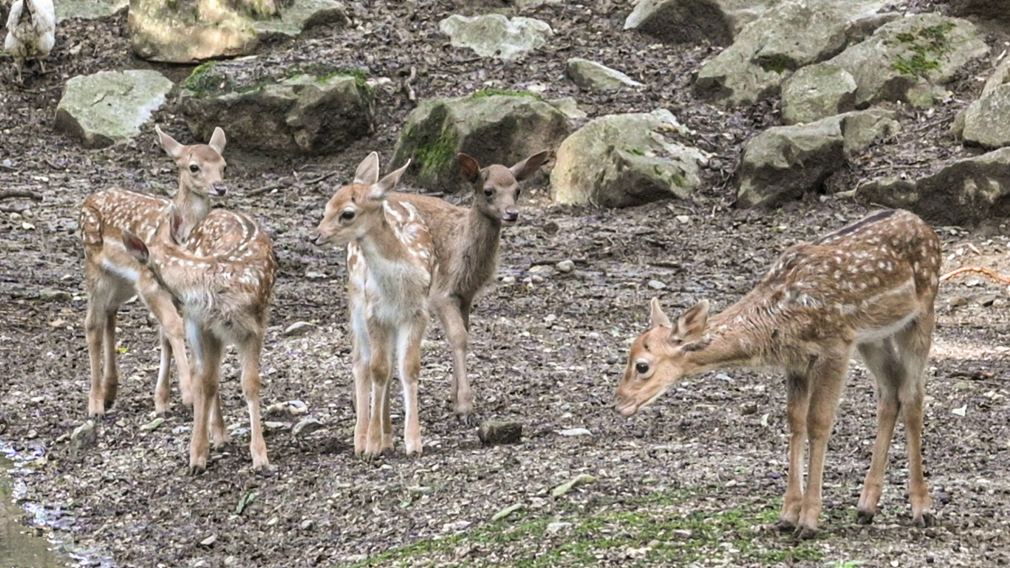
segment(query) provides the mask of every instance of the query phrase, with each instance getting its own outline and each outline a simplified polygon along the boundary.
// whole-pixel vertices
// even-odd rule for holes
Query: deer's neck
[[[397,237],[392,228],[383,215],[378,226],[370,230],[356,241],[360,249],[370,273],[382,282],[390,284],[393,288],[397,287],[396,280],[402,275],[405,266],[410,266],[409,252],[406,247]]]
[[[713,317],[707,332],[703,338],[684,347],[688,373],[694,375],[714,370],[738,367],[759,367],[775,363],[776,350],[772,338],[773,331],[763,322],[746,312],[735,310],[735,306]]]
[[[209,199],[205,196],[199,195],[193,191],[180,179],[179,188],[173,202],[183,219],[182,232],[182,238],[187,238],[194,227],[200,223],[209,213],[211,209]]]
[[[474,293],[492,277],[498,262],[500,236],[502,223],[485,215],[474,206],[469,210],[458,236],[459,240],[455,245],[454,261],[451,272],[456,276],[458,292],[465,294]]]

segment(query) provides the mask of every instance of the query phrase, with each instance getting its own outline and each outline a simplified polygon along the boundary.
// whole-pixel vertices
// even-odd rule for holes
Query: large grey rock
[[[997,86],[969,105],[964,114],[963,140],[966,144],[975,145],[991,148],[1010,146],[1010,83],[1005,83]]]
[[[892,134],[899,128],[893,112],[880,109],[872,109],[864,111],[855,111],[800,125],[772,127],[746,142],[738,175],[740,183],[736,203],[745,207],[778,205],[787,200],[799,198],[805,193],[819,191],[828,176],[845,165],[849,156],[863,150],[880,137]]]
[[[174,84],[159,72],[150,70],[129,70],[124,71],[103,71],[91,75],[74,77],[67,82],[56,112],[56,128],[80,139],[85,147],[95,148],[108,146],[140,134],[140,127],[149,120],[153,112],[161,107]]]
[[[857,189],[857,197],[868,202],[909,209],[936,224],[973,225],[990,218],[1004,218],[1010,215],[1010,148],[1002,148],[982,155],[957,161],[945,167],[935,174],[918,180],[882,179],[865,184]]]
[[[1010,83],[1010,57],[1004,57],[997,66],[983,87],[982,96],[986,96],[998,87],[1004,84]]]
[[[943,92],[942,85],[952,80],[957,72],[968,62],[986,54],[989,48],[980,37],[975,27],[969,21],[932,14],[917,14],[890,22],[877,29],[870,38],[850,47],[826,63],[845,69],[852,75],[857,85],[855,104],[857,108],[881,101],[902,101],[921,107],[931,106]]]
[[[699,94],[732,104],[750,103],[778,93],[781,83],[796,69],[834,56],[851,43],[861,39],[883,20],[877,12],[887,3],[883,0],[789,0],[768,10],[739,33],[734,43],[701,67],[694,88]]]
[[[1010,21],[1010,0],[951,0],[950,3],[952,11],[955,15],[968,16],[974,16],[984,19],[993,20]]]
[[[658,110],[651,113],[608,115],[593,120],[564,140],[556,153],[556,163],[551,175],[552,196],[555,202],[567,204],[591,204],[603,207],[625,207],[670,197],[687,199],[700,184],[699,169],[708,159],[702,151],[675,141],[674,136],[689,137],[690,133],[668,110]]]
[[[529,92],[517,91],[481,91],[470,96],[423,100],[408,116],[396,145],[392,164],[401,164],[412,158],[411,171],[418,186],[433,190],[455,192],[469,187],[460,177],[456,153],[463,152],[471,154],[483,164],[499,163],[510,165],[542,150],[555,148],[571,130],[569,118],[554,105]]]
[[[621,72],[593,61],[581,58],[572,58],[567,61],[567,74],[577,86],[582,89],[594,91],[613,91],[628,87],[635,88],[643,85]]]
[[[533,18],[517,17],[509,18],[500,14],[491,14],[468,17],[456,14],[443,19],[439,24],[440,31],[450,37],[451,44],[456,47],[469,48],[481,57],[494,57],[506,60],[513,60],[544,45],[553,34],[551,27],[545,22]]]
[[[129,4],[129,0],[60,0],[54,4],[58,23],[70,19],[98,19],[111,16],[125,9]]]
[[[209,137],[217,125],[227,125],[230,145],[257,151],[297,154],[316,154],[338,151],[370,133],[373,125],[372,94],[361,74],[317,64],[299,67],[286,67],[270,60],[250,57],[234,61],[206,63],[195,69],[183,85],[177,107],[195,134],[201,137]]]
[[[249,0],[222,2],[218,0],[193,0],[184,2],[160,0],[130,0],[128,23],[133,50],[139,57],[155,61],[177,63],[189,63],[213,58],[230,57],[251,53],[261,40],[279,35],[294,36],[311,27],[326,24],[343,24],[348,21],[342,4],[336,0],[295,0],[288,2]]]
[[[786,124],[807,123],[853,109],[857,85],[851,74],[840,66],[824,64],[808,66],[800,69],[782,84],[781,101],[782,120]]]
[[[706,41],[716,45],[728,45],[743,27],[760,16],[767,8],[779,0],[639,0],[623,25],[625,30],[639,30],[666,42],[679,43]]]

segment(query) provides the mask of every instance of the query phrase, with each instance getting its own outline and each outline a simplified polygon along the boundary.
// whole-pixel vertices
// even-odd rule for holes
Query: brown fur
[[[616,392],[617,409],[626,415],[634,414],[683,377],[732,366],[773,366],[786,370],[790,433],[788,482],[780,524],[806,538],[815,534],[821,506],[821,486],[826,448],[851,355],[857,348],[877,381],[879,398],[877,437],[859,505],[860,518],[869,522],[877,510],[894,423],[900,411],[908,434],[909,493],[914,521],[921,526],[929,521],[929,496],[922,470],[921,445],[925,369],[934,325],[934,305],[941,259],[939,238],[929,226],[911,212],[897,211],[871,216],[811,243],[791,246],[752,291],[724,311],[709,318],[707,303],[693,307],[673,325],[654,299],[652,307],[652,328],[637,338],[629,353],[628,366]],[[810,441],[807,491],[802,490],[803,441]]]
[[[178,190],[172,201],[119,189],[98,192],[86,198],[80,213],[81,238],[85,251],[85,287],[89,298],[85,326],[90,359],[91,379],[88,414],[99,417],[114,403],[118,387],[118,371],[116,366],[115,333],[116,312],[121,304],[134,295],[139,295],[159,322],[161,342],[161,359],[154,397],[156,411],[162,415],[168,408],[171,355],[176,357],[183,400],[190,401],[190,370],[186,354],[182,320],[173,305],[172,301],[122,248],[123,232],[130,232],[146,240],[152,238],[160,225],[166,208],[172,203],[182,216],[184,236],[210,213],[210,195],[221,191],[225,162],[221,155],[225,145],[224,131],[216,129],[209,145],[182,145],[156,127],[160,145],[176,162],[179,172]],[[139,274],[136,282],[124,275]],[[190,171],[195,164],[198,173]]]

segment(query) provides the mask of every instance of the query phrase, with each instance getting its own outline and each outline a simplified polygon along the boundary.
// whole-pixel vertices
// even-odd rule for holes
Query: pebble
[[[215,543],[217,539],[216,535],[211,535],[200,541],[200,545],[206,547],[210,547]]]
[[[648,280],[647,286],[654,290],[661,290],[666,288],[667,286],[666,284],[658,280]]]
[[[563,273],[569,273],[573,271],[575,267],[575,265],[573,261],[569,259],[559,261],[556,265],[557,270]]]
[[[562,436],[569,437],[590,436],[592,435],[591,431],[585,428],[573,428],[557,431],[558,434]]]
[[[756,414],[758,410],[758,405],[754,402],[747,402],[742,405],[740,410],[741,414],[745,416],[750,415]]]
[[[162,417],[156,417],[155,419],[139,427],[141,431],[152,431],[156,429],[162,425],[166,420]]]
[[[687,215],[677,215],[675,218],[679,223],[686,224],[690,222],[690,217]]]
[[[478,429],[478,436],[481,442],[485,445],[510,444],[520,442],[522,435],[522,425],[516,422],[498,421],[485,421]]]
[[[311,417],[307,417],[298,422],[292,429],[292,435],[296,437],[302,437],[311,435],[311,434],[324,428],[324,425],[319,421]]]
[[[284,330],[283,335],[288,337],[302,335],[311,330],[317,327],[316,325],[305,321],[299,321],[290,325]]]
[[[70,436],[70,447],[72,455],[77,455],[84,450],[92,447],[97,444],[97,430],[93,421],[88,420],[76,428]]]
[[[546,531],[551,534],[559,532],[568,528],[573,524],[569,522],[558,521],[549,523],[546,527]]]
[[[71,293],[67,291],[50,288],[44,288],[39,291],[39,298],[43,300],[64,301],[70,301],[72,297]]]

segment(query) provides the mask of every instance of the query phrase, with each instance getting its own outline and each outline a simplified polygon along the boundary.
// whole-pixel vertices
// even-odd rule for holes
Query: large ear
[[[411,162],[409,159],[402,167],[390,173],[373,185],[368,198],[375,199],[383,199],[388,192],[397,186],[402,176],[408,168]]]
[[[457,158],[459,163],[461,175],[470,183],[475,183],[480,175],[480,164],[475,158],[465,153],[458,153]]]
[[[169,135],[163,132],[158,125],[155,125],[155,129],[158,136],[159,142],[168,155],[174,159],[179,159],[183,154],[185,147]]]
[[[510,170],[517,181],[522,181],[533,175],[546,161],[549,155],[548,151],[545,150],[532,155],[512,166]]]
[[[122,240],[127,252],[136,260],[142,264],[146,264],[149,259],[149,250],[145,243],[136,235],[129,231],[124,231],[122,235]]]
[[[371,186],[377,182],[379,173],[379,157],[377,152],[371,152],[359,165],[355,173],[354,179],[354,183]]]
[[[677,332],[680,337],[688,337],[700,334],[706,329],[709,312],[709,302],[706,300],[702,300],[683,314],[677,321]]]
[[[215,127],[215,128],[208,144],[211,147],[222,156],[227,142],[224,130],[219,127]]]
[[[673,328],[672,324],[670,320],[662,310],[660,302],[658,298],[653,298],[650,303],[650,313],[651,327],[664,327]]]

